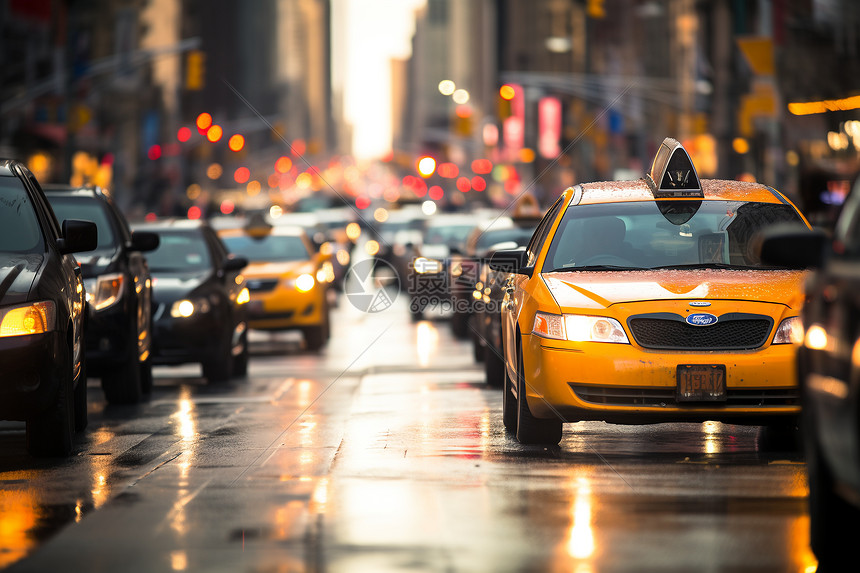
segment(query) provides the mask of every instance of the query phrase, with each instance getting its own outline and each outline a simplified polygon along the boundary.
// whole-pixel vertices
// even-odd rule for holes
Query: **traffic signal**
[[[590,18],[597,19],[601,19],[606,16],[605,11],[605,0],[587,0],[587,14]]]
[[[186,56],[186,65],[185,88],[190,91],[197,91],[203,89],[205,82],[205,52],[198,50],[190,50]]]

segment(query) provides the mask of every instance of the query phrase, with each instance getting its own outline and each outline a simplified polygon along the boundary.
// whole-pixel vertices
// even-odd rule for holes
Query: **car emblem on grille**
[[[696,313],[688,316],[685,319],[688,324],[695,326],[710,326],[718,322],[718,317],[712,314],[706,313]]]
[[[689,303],[689,306],[696,307],[707,307],[711,306],[711,303],[706,301],[694,301]]]

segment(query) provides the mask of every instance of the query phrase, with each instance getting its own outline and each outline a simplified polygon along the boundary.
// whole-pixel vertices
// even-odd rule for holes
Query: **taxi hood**
[[[252,262],[242,270],[242,274],[247,278],[261,278],[288,275],[298,275],[304,273],[314,274],[315,268],[313,263],[307,260],[299,260],[297,261],[271,262]]]
[[[669,300],[732,300],[755,301],[788,305],[792,308],[799,308],[803,302],[802,283],[805,271],[783,270],[728,270],[724,269],[680,270],[666,270],[594,271],[562,272],[545,273],[541,275],[555,300],[563,312],[572,309],[603,309],[621,303]]]

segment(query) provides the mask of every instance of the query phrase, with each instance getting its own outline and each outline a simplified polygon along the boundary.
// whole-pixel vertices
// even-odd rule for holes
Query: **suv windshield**
[[[40,225],[29,196],[21,181],[15,177],[0,177],[0,252],[15,253],[40,253],[45,251]]]
[[[222,237],[230,252],[245,257],[251,262],[272,262],[305,261],[310,259],[310,254],[305,244],[299,236],[285,236],[269,235],[257,238],[244,235]]]
[[[59,196],[48,194],[48,198],[55,215],[61,224],[63,220],[72,219],[91,221],[96,224],[98,231],[98,245],[96,251],[111,251],[117,248],[117,238],[109,219],[107,211],[107,206],[97,199],[83,196],[73,197]]]
[[[146,257],[152,272],[193,272],[212,269],[212,261],[204,238],[198,233],[183,233],[167,231],[159,231],[160,242],[157,249],[148,253]]]
[[[654,268],[689,267],[746,268],[763,266],[752,249],[753,237],[767,226],[781,222],[803,222],[791,205],[734,201],[659,201],[655,202],[633,202],[576,206],[567,210],[553,238],[543,267],[545,272],[591,268]]]

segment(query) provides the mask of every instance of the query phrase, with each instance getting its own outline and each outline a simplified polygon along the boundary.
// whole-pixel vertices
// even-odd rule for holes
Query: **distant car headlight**
[[[597,342],[629,344],[629,341],[621,325],[616,319],[607,317],[576,315],[557,315],[548,313],[538,312],[535,316],[533,332],[543,337],[580,342]]]
[[[306,274],[302,274],[295,279],[295,287],[298,291],[303,292],[308,292],[314,287],[316,282],[313,276],[310,274],[304,273]]]
[[[109,307],[115,304],[121,300],[123,292],[124,276],[120,273],[113,273],[111,274],[101,275],[93,279],[89,279],[85,281],[86,295],[87,300],[94,309],[98,311]]]
[[[804,333],[802,323],[800,317],[790,317],[783,320],[778,327],[772,344],[801,344],[804,340]]]
[[[249,289],[245,287],[241,290],[237,296],[236,303],[239,304],[245,304],[250,302],[250,294]]]
[[[174,302],[171,308],[170,315],[175,318],[187,318],[199,314],[203,314],[209,312],[211,308],[211,304],[204,298],[190,300],[188,299],[179,300]]]
[[[421,274],[436,274],[443,271],[443,265],[441,261],[424,257],[418,257],[413,260],[412,265],[416,273]]]
[[[56,326],[56,310],[53,301],[43,301],[30,304],[0,309],[0,337],[20,336],[43,333],[55,330]]]

